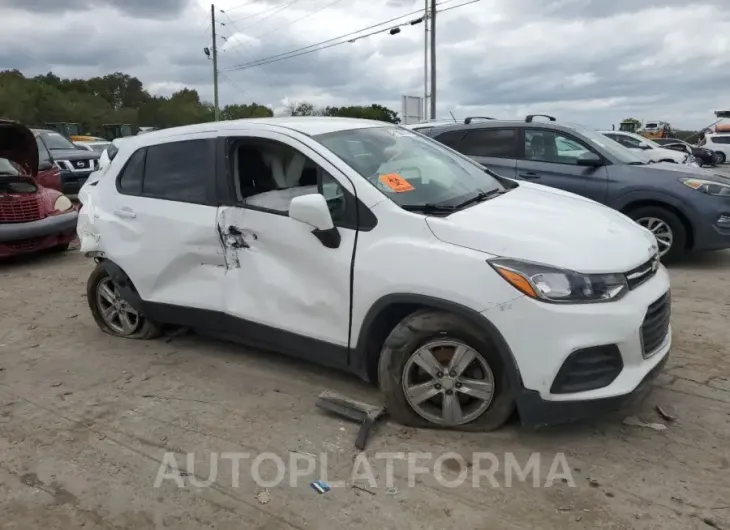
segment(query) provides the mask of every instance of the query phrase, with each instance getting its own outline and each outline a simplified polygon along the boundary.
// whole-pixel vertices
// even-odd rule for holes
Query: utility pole
[[[215,8],[214,4],[211,4],[211,17],[212,39],[212,51],[213,73],[214,97],[214,116],[215,121],[219,121],[220,117],[218,89],[218,75],[217,52],[216,27],[215,14]]]
[[[430,63],[431,74],[430,115],[431,119],[436,119],[436,96],[437,92],[436,71],[436,0],[431,0],[431,37],[430,41],[431,47],[431,65]]]
[[[425,120],[429,113],[428,100],[428,83],[429,73],[428,64],[429,42],[428,28],[429,26],[429,4],[430,0],[425,0],[424,19],[424,85],[423,108],[423,119]]]

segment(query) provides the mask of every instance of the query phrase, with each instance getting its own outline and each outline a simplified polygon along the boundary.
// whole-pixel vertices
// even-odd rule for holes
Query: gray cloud
[[[483,0],[479,3],[444,13],[439,17],[439,109],[441,113],[511,116],[530,111],[554,113],[568,120],[601,127],[627,116],[662,118],[692,126],[701,126],[712,120],[712,111],[725,104],[722,89],[730,80],[730,46],[721,38],[730,31],[730,5],[723,0],[700,0],[690,5],[678,0],[510,0]],[[332,1],[313,0],[282,18],[273,17],[260,26],[254,18],[220,27],[221,104],[256,101],[278,107],[284,99],[312,99],[315,103],[336,105],[382,103],[400,111],[400,95],[423,93],[422,25],[406,28],[395,37],[384,34],[256,68],[230,72],[231,67],[312,44],[423,7],[423,0],[354,0],[346,7],[331,8],[300,23],[287,23]],[[23,0],[22,7],[29,12],[0,8],[5,30],[0,36],[0,68],[17,68],[29,75],[52,71],[67,77],[90,77],[120,70],[140,78],[153,92],[168,94],[184,86],[198,90],[204,99],[212,99],[212,65],[201,50],[210,44],[207,7],[182,1],[69,0],[63,3],[63,24],[53,17],[59,1]],[[68,27],[85,27],[84,46],[58,46],[68,38]],[[232,18],[247,17],[250,13],[243,9],[230,14]],[[39,26],[45,29],[29,40],[26,34]],[[153,19],[163,10],[170,20]]]
[[[111,7],[126,15],[139,18],[174,19],[190,4],[190,0],[5,0],[5,5],[11,8],[34,13],[58,13],[88,11],[98,8]]]

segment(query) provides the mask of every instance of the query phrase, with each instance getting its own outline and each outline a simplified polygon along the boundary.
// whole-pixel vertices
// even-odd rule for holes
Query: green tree
[[[226,105],[221,111],[220,115],[222,120],[232,120],[248,118],[267,117],[273,117],[272,109],[254,102],[250,104],[236,104]]]

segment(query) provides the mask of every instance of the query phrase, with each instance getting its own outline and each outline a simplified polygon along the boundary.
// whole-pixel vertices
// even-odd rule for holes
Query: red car
[[[45,188],[37,180],[40,160],[38,146],[31,131],[19,123],[8,121],[0,121],[0,258],[47,250],[66,250],[71,242],[75,239],[78,213],[77,208],[70,199],[57,190]]]

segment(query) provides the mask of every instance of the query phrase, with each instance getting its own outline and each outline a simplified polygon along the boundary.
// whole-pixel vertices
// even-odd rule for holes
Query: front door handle
[[[526,171],[528,172],[523,172],[519,173],[519,176],[526,179],[538,179],[541,177],[538,173],[530,171]]]
[[[114,210],[114,214],[117,216],[121,218],[125,218],[132,219],[136,218],[136,214],[129,208],[127,207],[123,207]]]

